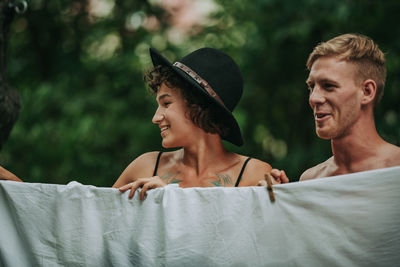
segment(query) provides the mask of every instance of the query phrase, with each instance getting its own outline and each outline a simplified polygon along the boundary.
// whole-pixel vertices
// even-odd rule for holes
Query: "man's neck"
[[[331,145],[334,163],[337,165],[338,170],[345,173],[358,171],[364,168],[365,162],[367,162],[378,155],[380,148],[386,143],[378,134],[374,124],[370,124],[366,127],[359,127],[355,129],[352,129],[350,133],[340,138],[334,139],[331,140]]]

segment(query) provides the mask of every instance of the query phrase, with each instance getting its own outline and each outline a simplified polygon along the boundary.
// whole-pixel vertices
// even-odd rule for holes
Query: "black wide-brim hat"
[[[150,48],[150,54],[154,66],[162,65],[170,67],[181,78],[190,83],[193,87],[205,95],[210,101],[210,105],[215,105],[220,111],[219,115],[224,119],[225,124],[228,128],[228,132],[220,138],[238,146],[243,145],[243,141],[240,128],[232,113],[242,95],[243,89],[243,81],[241,73],[238,66],[230,56],[219,50],[212,48],[201,48],[189,54],[180,60],[172,64],[157,51],[153,48]]]

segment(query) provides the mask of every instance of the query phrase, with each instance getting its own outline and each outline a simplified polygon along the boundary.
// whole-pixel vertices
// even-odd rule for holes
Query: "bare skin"
[[[316,132],[319,137],[325,139],[330,139],[333,156],[324,162],[305,171],[300,177],[300,181],[343,174],[396,166],[400,166],[400,148],[383,140],[376,131],[373,112],[373,102],[376,92],[376,82],[370,79],[357,83],[356,74],[356,66],[349,62],[339,60],[334,57],[323,57],[316,60],[311,69],[307,82],[310,89],[309,103],[314,112],[316,127]]]
[[[209,187],[216,186],[233,187],[247,157],[225,150],[219,135],[207,133],[197,126],[186,116],[186,105],[178,90],[172,89],[163,84],[158,91],[156,99],[159,106],[153,118],[153,123],[158,124],[161,130],[162,144],[164,148],[183,147],[178,150],[162,154],[157,172],[158,176],[152,176],[158,152],[145,153],[133,161],[124,171],[113,186],[123,192],[130,190],[129,197],[133,197],[136,190],[142,186],[140,199],[144,199],[147,190],[176,182],[181,187]],[[264,174],[271,171],[271,165],[256,159],[251,159],[248,163],[239,186],[256,186],[264,178]],[[277,179],[274,183],[289,182],[284,180]]]
[[[309,103],[314,112],[316,132],[320,138],[331,140],[332,157],[325,161],[305,171],[300,177],[300,181],[370,170],[398,166],[400,165],[400,148],[383,140],[377,133],[374,120],[373,103],[376,93],[377,86],[374,80],[370,79],[360,82],[357,78],[357,69],[355,64],[332,57],[321,57],[315,61],[311,68],[309,76],[306,82],[310,90]],[[284,171],[274,169],[270,172],[275,179],[288,179]]]
[[[22,180],[12,173],[5,169],[1,166],[0,167],[0,180],[8,180],[13,181],[22,182]]]
[[[145,153],[134,160],[122,173],[113,186],[122,192],[130,190],[130,199],[139,187],[142,187],[140,199],[144,199],[147,190],[175,183],[182,187],[203,187],[218,186],[231,187],[235,186],[238,176],[247,157],[225,150],[219,135],[207,133],[193,123],[186,115],[186,104],[178,90],[169,88],[163,84],[157,95],[158,107],[152,121],[160,127],[163,148],[183,147],[175,151],[165,152],[161,156],[157,172],[158,176],[153,176],[153,172],[157,158],[158,152]],[[248,163],[243,174],[239,186],[249,186],[264,185],[260,180],[264,180],[264,174],[271,171],[271,167],[268,163],[252,158]],[[19,178],[4,169],[0,169],[0,179],[21,181]],[[276,179],[273,183],[284,183],[289,181],[284,179]]]
[[[247,157],[233,153],[227,151],[223,159],[219,158],[218,162],[214,161],[212,163],[210,157],[204,156],[203,162],[209,162],[209,165],[202,168],[197,164],[201,161],[195,158],[190,162],[190,155],[186,156],[184,149],[171,152],[164,152],[161,157],[158,170],[158,176],[151,177],[158,152],[151,152],[143,154],[132,162],[121,175],[113,187],[118,188],[123,191],[131,190],[129,197],[131,198],[139,187],[142,187],[140,199],[144,199],[146,190],[176,183],[181,187],[211,187],[216,186],[233,187],[235,184],[243,164]],[[257,159],[251,159],[248,164],[242,176],[239,186],[256,186],[261,179],[263,179],[265,173],[269,172],[271,169],[270,165]],[[146,168],[143,162],[152,163]]]

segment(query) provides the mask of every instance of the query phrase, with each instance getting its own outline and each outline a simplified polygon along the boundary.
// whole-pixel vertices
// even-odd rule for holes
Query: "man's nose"
[[[309,99],[309,103],[311,107],[313,107],[318,104],[321,104],[325,102],[325,97],[323,92],[319,86],[315,86],[311,92],[310,91]]]

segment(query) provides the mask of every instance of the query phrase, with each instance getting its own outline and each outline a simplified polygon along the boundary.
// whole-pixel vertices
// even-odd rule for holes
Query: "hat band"
[[[176,62],[172,65],[177,67],[183,71],[187,74],[194,80],[203,88],[207,91],[209,95],[210,95],[215,99],[223,106],[226,108],[226,107],[221,99],[218,95],[207,82],[207,81],[202,78],[195,72],[191,69],[182,63],[180,62]]]

